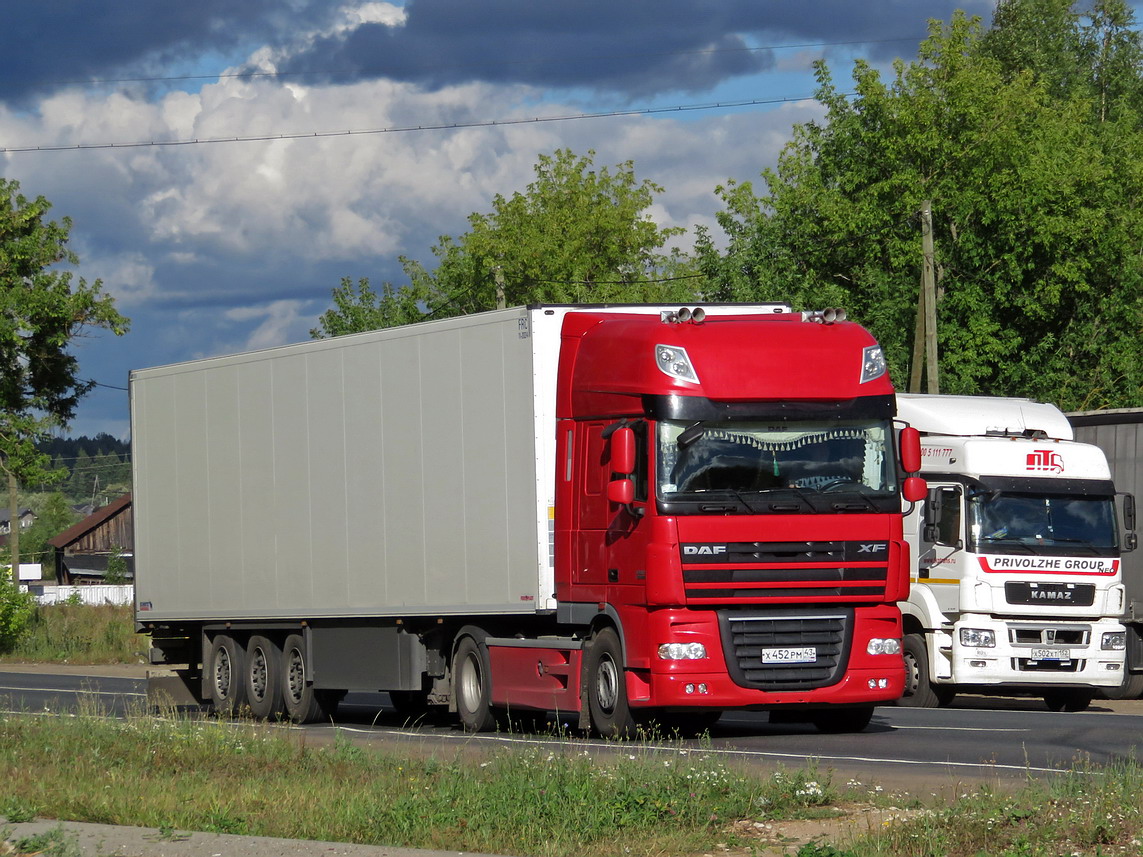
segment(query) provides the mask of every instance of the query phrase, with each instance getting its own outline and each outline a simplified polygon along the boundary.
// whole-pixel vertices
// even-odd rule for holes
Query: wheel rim
[[[906,667],[906,684],[904,690],[903,696],[908,697],[914,696],[920,683],[920,667],[916,658],[909,652],[905,652],[903,657]]]
[[[266,695],[268,683],[268,668],[266,654],[262,648],[257,648],[252,654],[250,671],[251,681],[251,696],[257,701],[262,701]]]
[[[216,699],[223,700],[229,699],[231,695],[232,667],[229,652],[224,646],[217,650],[214,665],[214,695]]]
[[[605,713],[609,714],[614,711],[619,697],[619,672],[614,660],[608,655],[604,655],[600,660],[597,671],[596,688],[597,699],[600,709]]]
[[[287,687],[287,691],[290,701],[294,704],[300,703],[305,689],[305,670],[304,663],[301,653],[296,649],[292,649],[289,653]]]
[[[470,712],[476,711],[479,707],[483,692],[483,685],[480,665],[475,653],[469,653],[464,660],[460,684],[460,696],[464,709]]]

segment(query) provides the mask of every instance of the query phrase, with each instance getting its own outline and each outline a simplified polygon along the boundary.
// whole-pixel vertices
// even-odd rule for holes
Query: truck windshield
[[[1117,529],[1113,497],[985,491],[971,496],[968,504],[970,548],[977,552],[1004,553],[1079,553],[1091,555],[1114,552],[1117,547]]]
[[[828,512],[893,511],[899,507],[890,426],[887,421],[828,421],[769,424],[761,421],[717,421],[689,423],[669,420],[658,423],[657,499],[666,512],[674,514]]]

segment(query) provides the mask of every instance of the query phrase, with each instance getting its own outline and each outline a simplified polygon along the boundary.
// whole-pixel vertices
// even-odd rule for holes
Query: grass
[[[132,606],[56,604],[37,607],[29,626],[13,648],[2,657],[0,661],[24,661],[83,664],[138,663],[142,661],[141,651],[147,650],[147,638],[135,632]]]
[[[652,856],[758,852],[763,842],[748,831],[768,825],[780,831],[782,819],[836,816],[856,802],[868,802],[875,791],[836,787],[827,774],[810,769],[772,773],[735,769],[715,755],[674,745],[610,744],[587,751],[568,745],[504,749],[484,755],[463,750],[447,758],[364,749],[340,737],[317,747],[301,733],[253,723],[132,717],[123,722],[89,713],[69,718],[24,714],[0,716],[0,814],[11,822],[41,817],[150,827],[168,831],[206,831],[542,857]],[[1132,760],[1106,768],[1079,765],[1067,775],[1006,794],[983,787],[965,791],[951,802],[926,808],[914,803],[910,811],[859,836],[833,845],[823,841],[801,845],[800,857],[939,857],[1140,854],[1143,837],[1143,768]]]
[[[134,718],[122,721],[92,716],[65,718],[17,714],[0,718],[0,814],[23,819],[33,815],[101,823],[508,854],[592,857],[617,854],[648,855],[703,853],[726,841],[729,822],[761,812],[787,816],[819,811],[835,797],[829,784],[809,771],[757,777],[742,774],[704,753],[678,748],[658,753],[626,746],[594,753],[528,748],[475,756],[463,751],[448,759],[378,752],[337,740],[326,746],[308,745],[301,735],[256,724]]]

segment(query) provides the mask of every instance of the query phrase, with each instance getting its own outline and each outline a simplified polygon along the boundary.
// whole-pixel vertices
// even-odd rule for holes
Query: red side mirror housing
[[[901,430],[899,438],[899,452],[902,468],[907,473],[915,473],[921,470],[921,453],[920,434],[918,430],[910,426]]]
[[[916,503],[926,499],[927,493],[927,484],[925,480],[919,477],[912,476],[905,479],[903,485],[902,494],[905,500],[911,503]]]
[[[627,426],[616,429],[611,435],[609,448],[610,456],[610,468],[612,472],[624,475],[630,475],[635,471],[636,459],[636,447],[634,430]]]
[[[634,502],[634,484],[633,480],[626,478],[610,481],[607,486],[607,494],[608,500],[612,503],[623,505],[628,505]]]

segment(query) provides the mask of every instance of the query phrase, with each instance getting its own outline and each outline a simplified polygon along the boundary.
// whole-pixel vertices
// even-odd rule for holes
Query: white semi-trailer
[[[1096,446],[1074,442],[1071,425],[1056,407],[1026,399],[898,394],[898,417],[922,433],[922,474],[929,486],[928,498],[905,519],[905,537],[913,546],[910,597],[902,603],[907,679],[901,704],[925,707],[948,704],[957,692],[1039,694],[1053,711],[1085,709],[1098,688],[1119,687],[1124,675],[1125,628],[1119,620],[1126,601],[1121,575],[1120,550],[1134,538],[1121,536],[1115,502],[1116,492],[1104,453]]]

